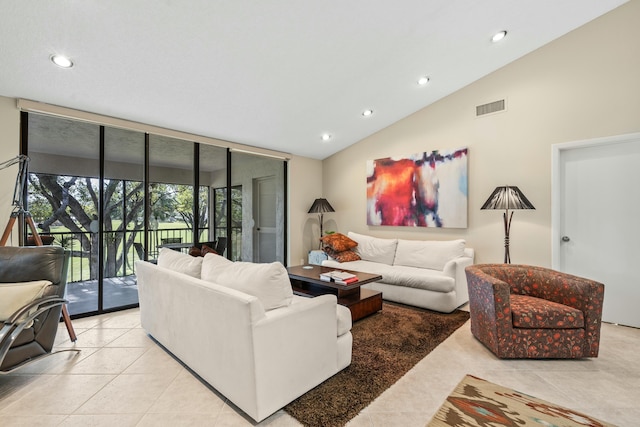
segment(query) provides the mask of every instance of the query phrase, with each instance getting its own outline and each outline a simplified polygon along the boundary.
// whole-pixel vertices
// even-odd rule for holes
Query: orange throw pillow
[[[344,235],[340,233],[333,233],[325,236],[320,239],[323,247],[328,247],[336,252],[341,252],[349,250],[354,248],[357,246],[357,242]]]
[[[341,251],[335,251],[328,247],[324,247],[324,252],[332,258],[339,262],[343,262],[356,261],[361,259],[358,254],[357,254],[351,250]]]

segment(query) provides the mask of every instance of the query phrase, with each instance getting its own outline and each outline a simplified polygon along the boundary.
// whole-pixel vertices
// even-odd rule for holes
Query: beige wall
[[[323,197],[322,188],[322,161],[297,156],[293,156],[288,165],[288,173],[289,191],[288,195],[289,209],[288,215],[289,223],[289,256],[288,265],[297,265],[307,262],[307,255],[309,250],[316,249],[319,235],[319,227],[317,215],[307,213],[316,198]],[[329,224],[333,214],[327,214],[324,219],[325,227]]]
[[[337,229],[342,232],[353,231],[384,237],[397,237],[409,239],[435,239],[466,238],[468,246],[476,249],[476,262],[502,262],[504,252],[502,216],[500,211],[481,211],[480,207],[495,187],[501,185],[517,185],[536,207],[536,211],[515,211],[511,233],[511,261],[551,266],[551,144],[640,131],[640,25],[640,1],[633,0],[625,5],[430,106],[325,160],[323,164],[324,193],[336,210]],[[366,210],[365,160],[430,150],[469,147],[469,200],[467,229],[446,229],[366,226]],[[507,99],[507,112],[475,118],[475,106],[503,98]]]

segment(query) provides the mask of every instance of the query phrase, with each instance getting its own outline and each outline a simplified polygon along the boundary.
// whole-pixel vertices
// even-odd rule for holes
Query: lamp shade
[[[517,186],[501,186],[495,188],[495,189],[481,208],[482,209],[498,209],[503,210],[526,209],[536,209]]]
[[[328,201],[324,198],[317,198],[313,203],[310,209],[309,209],[308,213],[316,213],[335,212],[335,211]]]

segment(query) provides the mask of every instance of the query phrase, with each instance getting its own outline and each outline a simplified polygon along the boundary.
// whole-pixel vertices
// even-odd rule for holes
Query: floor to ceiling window
[[[102,244],[102,294],[103,299],[102,307],[107,310],[123,306],[138,304],[137,287],[134,278],[134,263],[139,245],[142,241],[144,226],[144,177],[145,133],[107,127],[102,127],[103,155],[104,162],[102,178],[102,191],[99,198],[102,208],[97,214]]]
[[[98,215],[101,209],[100,192],[100,126],[87,123],[38,115],[29,115],[28,137],[29,175],[28,182],[29,192],[27,207],[39,229],[39,233],[52,239],[54,244],[60,245],[70,250],[72,255],[68,275],[69,288],[75,290],[68,295],[70,314],[98,311],[100,292],[99,224]]]
[[[215,233],[221,236],[226,236],[230,235],[229,241],[231,246],[230,259],[234,261],[240,260],[240,255],[242,251],[242,186],[231,186],[231,213],[229,217],[227,214],[227,187],[214,188],[213,193],[213,222]],[[230,218],[229,223],[226,218]],[[229,230],[229,228],[231,233],[227,234]]]
[[[224,215],[225,219],[227,214],[226,210],[220,211],[216,201],[217,189],[223,189],[226,195],[227,179],[227,150],[223,148],[204,144],[199,144],[199,153],[198,160],[200,194],[198,207],[200,220],[199,237],[200,242],[215,242],[219,243],[218,247],[220,254],[233,260],[234,259],[229,248],[234,247],[230,241],[227,227],[219,227],[217,221],[220,215]]]
[[[285,205],[286,161],[241,153],[232,153],[226,148],[40,114],[24,113],[28,131],[23,145],[30,159],[27,207],[42,234],[72,252],[68,281],[69,312],[74,317],[134,306],[138,303],[134,262],[139,259],[155,260],[161,247],[185,251],[197,243],[220,244],[222,254],[230,259],[259,262],[285,261]]]
[[[194,242],[194,227],[196,221],[194,202],[194,143],[155,135],[149,135],[149,167],[150,229],[148,233],[149,246],[151,249],[150,258],[156,258],[159,248],[169,245],[187,245]]]

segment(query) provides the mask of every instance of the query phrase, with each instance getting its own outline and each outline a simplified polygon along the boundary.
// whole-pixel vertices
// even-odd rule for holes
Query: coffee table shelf
[[[314,297],[325,294],[333,294],[337,296],[338,303],[349,308],[352,315],[352,320],[356,321],[371,314],[378,312],[382,309],[382,292],[360,288],[364,284],[373,282],[383,279],[380,275],[314,265],[288,267],[289,276],[294,293],[298,295]],[[358,277],[358,281],[354,283],[345,285],[332,282],[327,282],[320,279],[320,274],[335,270],[344,271],[354,274]]]

